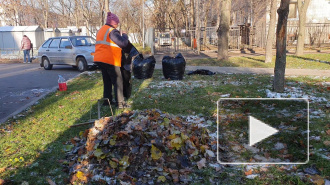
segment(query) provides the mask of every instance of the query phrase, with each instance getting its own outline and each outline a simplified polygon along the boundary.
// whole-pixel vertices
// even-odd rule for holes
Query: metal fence
[[[166,53],[181,52],[188,51],[197,50],[196,30],[184,30],[179,33],[174,34],[170,29],[166,29],[166,31],[158,31],[156,28],[155,33],[155,51],[159,53]],[[217,27],[207,27],[205,28],[201,28],[199,44],[201,51],[218,51],[218,42]],[[246,41],[249,42],[249,36],[247,35],[244,37],[241,35],[248,34],[248,32],[244,32],[239,26],[234,26],[236,27],[231,27],[230,31],[229,44],[229,49],[240,49],[243,42],[244,45]],[[170,41],[165,44],[160,36],[164,34],[170,34]],[[245,41],[242,41],[243,37]]]
[[[330,46],[330,23],[309,23],[305,25],[305,39],[304,44],[308,46],[313,46],[317,47]],[[287,29],[287,44],[288,46],[292,46],[297,44],[298,33],[299,29],[299,25],[295,24],[288,24]]]

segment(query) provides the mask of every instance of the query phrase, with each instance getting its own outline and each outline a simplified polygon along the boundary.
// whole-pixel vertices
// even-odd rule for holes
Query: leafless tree
[[[278,21],[276,33],[276,61],[275,63],[273,87],[275,92],[283,92],[284,90],[285,78],[286,58],[286,47],[287,27],[287,21],[289,12],[289,8],[290,0],[281,0],[281,3],[279,9],[277,10],[278,16]]]
[[[270,11],[270,20],[268,32],[266,47],[265,62],[265,63],[269,63],[272,62],[272,53],[273,43],[275,35],[276,16],[277,1],[278,0],[271,0]]]
[[[297,43],[296,52],[295,54],[298,56],[299,56],[303,55],[304,51],[305,35],[305,31],[306,15],[307,9],[309,5],[310,1],[311,0],[307,0],[301,1],[303,0],[298,0],[297,3],[298,7],[299,19],[299,27]]]
[[[218,57],[216,57],[220,60],[228,60],[229,38],[230,24],[231,0],[223,0],[221,1],[220,14],[220,23],[218,31]]]

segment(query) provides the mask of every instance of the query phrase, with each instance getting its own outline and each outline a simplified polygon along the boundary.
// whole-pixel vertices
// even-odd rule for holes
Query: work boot
[[[122,103],[118,103],[118,108],[120,109],[124,109],[131,108],[131,105],[130,105],[125,102],[120,102]]]

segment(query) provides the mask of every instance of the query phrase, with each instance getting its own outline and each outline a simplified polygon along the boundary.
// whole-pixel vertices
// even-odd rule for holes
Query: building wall
[[[311,0],[310,4],[307,11],[307,18],[306,22],[309,23],[330,23],[330,1],[328,0]]]

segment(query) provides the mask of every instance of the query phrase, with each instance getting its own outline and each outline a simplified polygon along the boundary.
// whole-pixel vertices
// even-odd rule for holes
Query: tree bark
[[[281,0],[281,4],[278,10],[277,9],[278,17],[278,21],[276,33],[276,59],[274,73],[274,82],[273,87],[275,92],[283,92],[284,90],[285,78],[286,56],[286,47],[287,27],[287,21],[288,17],[290,0]]]
[[[230,23],[231,2],[231,0],[222,0],[220,4],[220,23],[218,31],[218,57],[216,57],[220,60],[228,60],[229,39]]]
[[[267,39],[266,46],[265,63],[271,63],[272,61],[272,53],[273,43],[275,35],[276,16],[277,1],[278,0],[271,0],[270,13],[270,21],[269,26]]]
[[[207,26],[209,13],[211,6],[211,1],[213,0],[208,0],[210,1],[205,2],[204,7],[204,27],[205,29],[203,33],[203,44],[206,45],[207,43]]]
[[[196,13],[196,26],[195,31],[196,37],[195,35],[197,46],[196,51],[199,56],[200,52],[200,44],[201,28],[201,22],[200,13],[201,15],[200,8],[200,0],[196,0],[196,8],[197,6]]]
[[[305,32],[306,14],[308,6],[309,6],[310,0],[304,0],[304,2],[301,1],[303,0],[299,0],[297,1],[298,5],[299,21],[299,29],[297,42],[296,53],[294,53],[298,56],[299,56],[303,55],[304,51]]]
[[[192,31],[195,25],[195,8],[194,3],[195,5],[195,0],[190,0],[190,22],[191,38],[191,46],[194,50],[194,40],[196,37],[195,38],[196,32],[194,35]]]

